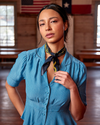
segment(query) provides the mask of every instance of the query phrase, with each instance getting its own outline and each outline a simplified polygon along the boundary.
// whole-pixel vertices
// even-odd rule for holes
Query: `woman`
[[[23,52],[19,55],[17,60],[16,61],[7,78],[6,87],[9,96],[12,102],[19,113],[21,117],[24,121],[23,125],[76,125],[76,121],[77,121],[83,118],[86,108],[86,95],[85,91],[86,87],[86,68],[83,63],[78,60],[72,56],[67,52],[67,50],[64,45],[64,41],[66,37],[68,30],[69,25],[68,24],[68,19],[65,12],[61,6],[55,4],[51,4],[46,6],[40,11],[40,12],[37,19],[37,22],[40,32],[42,36],[46,42],[46,44],[39,48]],[[25,79],[26,85],[26,103],[24,108],[24,106],[23,102],[15,87],[19,85],[19,84],[22,79]]]

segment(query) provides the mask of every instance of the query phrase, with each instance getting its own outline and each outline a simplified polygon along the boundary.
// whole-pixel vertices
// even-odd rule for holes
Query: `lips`
[[[52,38],[54,35],[54,33],[49,33],[47,34],[46,35],[47,38]]]

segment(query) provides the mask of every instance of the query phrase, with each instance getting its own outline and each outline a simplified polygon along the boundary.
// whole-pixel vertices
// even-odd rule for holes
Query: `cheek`
[[[56,27],[56,31],[60,32],[59,31],[61,32],[59,33],[64,32],[64,28],[63,24],[59,23]]]
[[[42,29],[40,28],[39,27],[40,35],[42,33]]]
[[[40,34],[43,36],[44,33],[43,28],[39,28]]]

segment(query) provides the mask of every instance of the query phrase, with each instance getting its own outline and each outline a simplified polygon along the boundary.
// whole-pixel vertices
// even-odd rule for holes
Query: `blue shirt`
[[[21,80],[25,79],[26,87],[26,99],[25,108],[22,116],[21,117],[24,121],[23,125],[76,125],[76,123],[72,117],[70,111],[69,112],[70,98],[70,90],[66,88],[62,85],[54,82],[55,77],[49,84],[48,82],[47,73],[46,71],[42,77],[41,72],[41,68],[45,61],[45,53],[44,44],[42,47],[35,49],[27,51],[25,51],[19,54],[17,59],[8,76],[7,79],[8,84],[14,87],[18,86]],[[86,72],[86,68],[84,64],[75,58],[71,55],[66,51],[66,52],[60,67],[60,70],[63,71],[68,72],[76,84],[78,88],[80,96],[84,104],[86,105],[86,91],[85,93],[86,87],[86,76],[87,76]]]

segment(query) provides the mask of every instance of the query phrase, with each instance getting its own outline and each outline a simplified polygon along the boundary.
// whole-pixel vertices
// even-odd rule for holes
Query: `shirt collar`
[[[39,57],[43,63],[44,61],[45,63],[45,49],[44,44],[42,47],[38,48],[36,53],[37,57]],[[66,52],[63,60],[61,65],[67,65],[71,64],[71,56],[68,52],[66,48]]]

